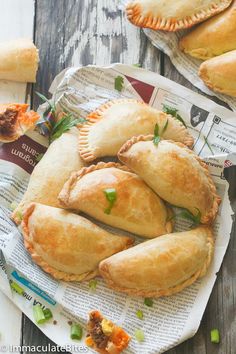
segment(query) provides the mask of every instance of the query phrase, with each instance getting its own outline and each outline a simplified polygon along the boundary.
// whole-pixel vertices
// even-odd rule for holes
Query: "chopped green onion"
[[[176,108],[168,106],[168,105],[163,104],[163,112],[171,115],[178,120],[187,128],[186,124],[183,119],[178,113],[178,110]]]
[[[16,291],[19,295],[23,295],[24,291],[24,289],[20,287],[17,283],[13,282],[12,281],[10,285],[12,289]]]
[[[39,162],[42,158],[44,155],[45,154],[42,153],[38,154],[36,158],[36,162]]]
[[[168,126],[169,120],[168,122],[168,117],[166,121],[166,122],[163,128],[162,133],[163,134],[166,130]]]
[[[149,307],[152,307],[153,305],[153,300],[150,298],[145,298],[144,300],[144,304]]]
[[[10,205],[10,210],[13,211],[17,208],[18,204],[16,201],[13,201]]]
[[[196,226],[200,224],[201,217],[201,213],[199,209],[198,208],[194,208],[198,211],[197,215],[193,215],[191,212],[186,209],[182,209],[182,211],[178,214],[177,214],[171,218],[173,219],[177,216],[179,216],[183,218],[192,222],[192,223],[191,227]]]
[[[48,320],[50,319],[53,318],[53,315],[50,309],[48,308],[47,308],[43,310],[44,315],[47,321]]]
[[[154,145],[155,145],[157,146],[161,139],[159,135],[159,126],[157,122],[155,125],[154,132],[154,136],[153,141]]]
[[[16,213],[16,217],[18,218],[20,222],[23,220],[23,214],[21,210],[18,210]]]
[[[34,92],[38,95],[37,96],[41,98],[43,102],[47,102],[49,106],[52,113],[55,113],[56,109],[55,105],[50,102],[50,100],[49,100],[42,94],[38,92]]]
[[[65,115],[58,121],[54,125],[50,135],[50,143],[52,142],[61,136],[62,134],[70,129],[75,126],[85,121],[83,118],[74,118],[74,116],[70,113],[69,113]]]
[[[98,282],[96,279],[92,279],[91,281],[90,279],[89,286],[90,290],[95,291],[97,286]]]
[[[138,329],[136,330],[135,331],[135,337],[138,342],[143,342],[145,338],[144,333],[142,330]]]
[[[211,342],[213,343],[217,343],[217,345],[220,341],[220,334],[218,329],[212,329],[211,332]]]
[[[117,91],[121,92],[123,88],[124,82],[124,78],[122,76],[118,76],[115,78],[115,82],[114,86]]]
[[[114,188],[109,188],[104,190],[104,193],[108,202],[109,202],[109,206],[104,210],[104,214],[105,213],[109,215],[111,212],[111,210],[114,204],[117,199],[116,189]]]
[[[46,322],[46,320],[43,310],[39,304],[38,304],[34,306],[33,307],[33,313],[35,320],[37,324],[42,324]]]
[[[143,319],[143,312],[141,310],[137,310],[136,314],[139,319]]]
[[[71,339],[76,340],[80,340],[82,339],[83,331],[82,327],[78,324],[72,324],[71,328],[71,332],[70,335]]]

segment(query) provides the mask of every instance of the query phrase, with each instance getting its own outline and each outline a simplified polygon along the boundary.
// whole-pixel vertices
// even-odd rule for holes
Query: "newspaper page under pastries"
[[[85,331],[82,342],[72,342],[69,335],[70,331],[68,321],[77,321],[85,328],[89,311],[96,309],[102,312],[105,316],[121,326],[133,337],[125,353],[157,354],[165,351],[194,335],[198,328],[229,242],[232,223],[232,211],[228,196],[228,184],[223,174],[224,167],[236,165],[236,114],[193,92],[159,75],[136,67],[115,64],[106,68],[91,66],[64,70],[54,81],[51,87],[51,91],[58,110],[66,110],[85,118],[87,114],[108,100],[123,97],[132,97],[142,100],[159,109],[166,105],[177,110],[195,138],[194,150],[205,159],[217,187],[217,191],[223,200],[214,227],[216,242],[214,259],[205,277],[180,293],[170,297],[155,299],[153,307],[145,306],[142,298],[132,297],[108,289],[99,277],[96,291],[90,291],[88,282],[78,283],[67,283],[54,280],[33,263],[23,244],[21,232],[10,219],[12,201],[19,202],[25,190],[38,155],[46,152],[46,140],[35,132],[22,137],[15,142],[0,146],[0,280],[0,289],[33,321],[32,305],[39,303],[53,311],[55,325],[52,321],[39,326],[44,333],[59,345],[71,352],[94,352],[84,345]],[[121,93],[113,89],[116,76],[120,76],[125,80]],[[179,231],[189,228],[188,221],[177,218],[175,229]],[[142,329],[145,335],[145,342],[137,343],[134,335],[135,329]],[[16,284],[23,291],[17,292],[11,290],[9,283]],[[137,319],[136,312],[139,308],[144,314],[144,320]],[[40,112],[46,107],[40,107]]]

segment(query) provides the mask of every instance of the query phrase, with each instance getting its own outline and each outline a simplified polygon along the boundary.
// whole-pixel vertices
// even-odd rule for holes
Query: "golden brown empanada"
[[[169,217],[167,208],[161,199],[144,183],[142,179],[132,172],[125,166],[113,162],[105,163],[101,162],[96,165],[89,166],[72,175],[63,188],[59,196],[62,206],[68,208],[86,213],[98,220],[107,224],[136,234],[148,238],[152,238],[172,231],[172,223],[167,221]],[[106,192],[113,191],[114,203],[110,204]]]
[[[38,67],[39,57],[37,49],[31,40],[26,38],[23,38],[0,43],[0,79],[22,82],[36,82],[36,75]]]
[[[180,0],[173,0],[169,1],[163,0],[134,0],[127,5],[126,9],[128,20],[137,26],[150,28],[156,30],[176,31],[182,29],[191,27],[196,24],[222,11],[229,6],[232,0]]]
[[[8,143],[16,140],[22,136],[28,130],[34,128],[36,122],[40,117],[37,112],[31,111],[27,111],[29,104],[8,103],[10,104],[0,104],[0,142]]]
[[[236,97],[236,50],[229,52],[224,54],[208,60],[202,63],[199,70],[199,75],[200,77],[208,87],[214,91]]]
[[[62,135],[51,144],[43,157],[36,166],[33,171],[26,191],[21,202],[15,210],[12,215],[13,220],[18,224],[21,222],[21,215],[27,205],[32,202],[37,202],[56,207],[61,207],[57,197],[63,186],[73,171],[76,171],[85,165],[84,164],[78,153],[78,140],[79,132],[77,128],[74,128]]]
[[[222,54],[229,51],[236,49],[236,0],[234,0],[232,4],[228,9],[214,17],[201,24],[181,39],[179,45],[181,50],[190,55],[197,58],[205,60]]]
[[[118,291],[124,292],[131,295],[147,297],[158,297],[171,295],[181,291],[201,277],[205,275],[212,258],[214,249],[214,241],[211,228],[202,226],[192,230],[188,231],[164,235],[155,239],[144,242],[128,250],[119,253],[101,262],[99,266],[99,271],[102,276],[110,287]]]
[[[121,149],[118,154],[119,159],[136,173],[163,199],[173,205],[188,209],[192,214],[197,215],[200,210],[202,223],[211,223],[214,219],[217,213],[220,200],[216,193],[216,189],[207,167],[205,163],[192,151],[185,147],[183,144],[165,140],[161,140],[157,146],[152,141],[153,136],[141,136],[135,137],[128,141]]]
[[[125,249],[133,244],[133,240],[128,237],[123,237],[107,232],[81,216],[71,213],[65,210],[36,203],[32,203],[26,210],[24,214],[22,225],[25,246],[31,255],[32,260],[55,278],[67,281],[79,281],[92,278],[97,275],[99,262],[115,253]]]
[[[133,136],[144,134],[153,134],[156,123],[159,127],[159,133],[163,138],[181,142],[190,147],[193,145],[194,140],[182,123],[170,115],[159,111],[144,103],[133,99],[118,99],[107,103],[101,106],[95,111],[89,114],[87,118],[87,123],[82,128],[80,132],[79,145],[81,155],[84,160],[91,161],[99,157],[110,156],[116,156],[119,150],[124,143]]]

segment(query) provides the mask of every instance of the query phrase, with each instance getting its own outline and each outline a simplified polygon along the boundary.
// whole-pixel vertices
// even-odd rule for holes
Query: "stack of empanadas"
[[[126,8],[127,16],[130,22],[140,27],[146,27],[155,30],[175,31],[192,27],[200,22],[200,24],[195,27],[187,34],[180,39],[179,46],[182,51],[198,59],[207,60],[200,66],[199,75],[206,85],[214,91],[230,95],[236,97],[236,32],[236,0],[211,0],[201,1],[195,0],[191,1],[187,0],[168,1],[160,0],[134,0],[129,2]]]
[[[178,292],[205,274],[213,254],[213,235],[210,225],[216,216],[220,199],[217,195],[215,186],[210,176],[206,165],[189,149],[193,144],[193,139],[184,125],[175,118],[136,100],[123,99],[109,102],[88,115],[87,122],[80,130],[74,128],[53,142],[45,155],[33,172],[24,198],[13,214],[14,221],[19,222],[19,212],[23,212],[23,231],[25,246],[36,263],[56,278],[71,281],[88,279],[100,274],[107,281],[108,285],[117,290],[141,296],[163,296]],[[192,215],[200,215],[199,221],[209,226],[201,226],[190,231],[172,234],[174,217],[170,204],[189,210]],[[91,217],[104,224],[126,231],[144,238],[152,239],[132,248],[134,238],[106,231],[86,217]],[[100,162],[83,167],[84,164],[101,157],[117,156],[123,164],[115,162]],[[152,134],[157,126],[160,136],[156,143]]]

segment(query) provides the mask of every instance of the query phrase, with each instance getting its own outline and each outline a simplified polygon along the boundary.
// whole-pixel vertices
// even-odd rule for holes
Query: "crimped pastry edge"
[[[152,291],[148,291],[140,289],[141,290],[134,289],[130,289],[118,286],[113,282],[110,276],[107,265],[102,263],[107,261],[105,260],[100,262],[99,269],[99,273],[105,281],[108,286],[112,289],[119,292],[123,292],[129,295],[144,297],[155,297],[155,298],[173,295],[181,291],[187,287],[191,285],[198,279],[205,275],[211,262],[213,256],[214,250],[214,238],[212,229],[208,227],[200,226],[205,229],[208,234],[207,239],[208,250],[208,254],[206,260],[201,269],[200,269],[188,279],[181,283],[173,287],[167,289],[163,289]]]
[[[30,254],[33,261],[39,266],[47,273],[48,273],[56,279],[62,280],[65,281],[82,281],[91,279],[98,275],[98,268],[94,271],[81,274],[71,274],[61,271],[60,271],[49,265],[43,260],[41,256],[37,254],[30,240],[29,236],[28,221],[34,210],[36,205],[36,203],[31,203],[27,208],[24,213],[24,216],[22,222],[22,227],[24,242],[25,247]]]
[[[94,111],[90,113],[87,117],[87,123],[83,125],[80,130],[79,141],[79,149],[80,155],[85,162],[90,162],[98,158],[94,153],[90,147],[88,141],[88,134],[91,126],[92,126],[102,119],[102,114],[109,108],[115,104],[131,102],[136,103],[153,108],[155,108],[146,103],[142,101],[130,98],[132,99],[117,99],[109,101],[104,104],[100,106]],[[180,128],[182,128],[182,132],[185,133],[184,139],[183,143],[189,147],[193,147],[194,139],[185,126],[171,115],[165,113],[160,111],[161,113],[166,114],[167,117],[174,119],[178,122]]]
[[[81,168],[78,172],[73,172],[69,178],[65,183],[61,191],[58,196],[58,199],[61,205],[65,208],[67,207],[70,192],[73,188],[74,184],[85,175],[89,173],[93,172],[97,170],[109,168],[116,168],[122,170],[126,172],[134,173],[131,169],[126,166],[121,164],[122,163],[110,162],[98,162],[97,164],[89,165],[91,166]]]
[[[232,0],[225,0],[220,3],[217,8],[214,3],[207,11],[205,10],[194,14],[190,17],[185,17],[184,19],[178,20],[173,19],[169,18],[165,19],[156,17],[151,14],[147,16],[142,16],[141,5],[136,1],[129,3],[126,7],[126,12],[128,20],[133,24],[139,27],[145,28],[149,28],[155,30],[163,30],[171,32],[174,32],[181,29],[186,29],[191,27],[198,23],[199,23],[221,12],[229,6]]]
[[[210,174],[207,166],[205,162],[191,150],[186,147],[183,143],[177,142],[170,140],[163,140],[169,142],[170,142],[176,145],[185,149],[185,151],[192,155],[198,162],[204,170],[205,173],[208,180],[213,197],[213,200],[212,207],[205,216],[201,218],[201,223],[205,224],[209,224],[213,222],[217,214],[219,205],[221,203],[221,199],[217,194],[215,185]],[[118,158],[123,154],[128,151],[131,147],[133,145],[138,142],[143,141],[151,141],[154,137],[154,135],[139,135],[141,136],[136,136],[127,141],[121,148],[119,152],[118,153]]]

